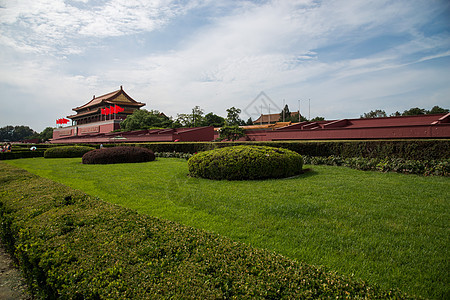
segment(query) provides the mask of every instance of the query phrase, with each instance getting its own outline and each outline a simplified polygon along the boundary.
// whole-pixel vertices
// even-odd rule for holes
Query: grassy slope
[[[80,164],[80,159],[64,159],[46,160],[38,158],[17,160],[8,162],[37,174],[82,190],[89,194],[145,213],[216,232],[252,245],[269,249],[308,263],[324,265],[334,270],[379,284],[386,288],[398,287],[407,292],[428,297],[439,298],[448,296],[449,202],[450,182],[448,178],[412,176],[359,171],[343,168],[315,166],[313,171],[294,179],[238,182],[214,181],[187,177],[186,161],[174,159],[160,159],[152,163],[96,166]]]

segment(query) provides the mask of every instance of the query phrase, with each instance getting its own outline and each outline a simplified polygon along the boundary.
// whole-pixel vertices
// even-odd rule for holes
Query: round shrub
[[[191,176],[212,179],[242,180],[253,179],[282,178],[298,175],[302,172],[303,162],[302,155],[287,149],[262,146],[231,146],[198,153],[188,160],[189,172]]]
[[[131,163],[146,162],[155,160],[155,155],[152,150],[140,147],[119,146],[119,147],[106,148],[93,150],[83,155],[82,160],[82,164],[104,164],[127,163]]]
[[[86,153],[95,149],[96,148],[85,146],[62,146],[58,147],[54,147],[47,149],[44,153],[44,157],[47,158],[66,158],[81,157]]]

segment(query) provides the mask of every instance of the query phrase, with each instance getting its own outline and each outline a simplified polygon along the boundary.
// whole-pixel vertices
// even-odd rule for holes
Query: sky
[[[56,127],[55,120],[73,114],[72,109],[90,101],[94,95],[99,96],[119,89],[122,85],[127,94],[137,101],[146,103],[145,109],[161,111],[175,118],[178,114],[191,112],[194,106],[224,117],[228,108],[235,107],[242,110],[240,117],[246,121],[250,116],[254,121],[262,113],[278,113],[286,103],[291,111],[299,111],[307,117],[321,116],[328,120],[356,118],[371,110],[382,109],[388,114],[416,107],[430,109],[435,105],[450,109],[450,2],[446,0],[291,0],[255,1],[241,0],[0,0],[0,127],[8,125],[26,125],[39,132],[48,127]]]

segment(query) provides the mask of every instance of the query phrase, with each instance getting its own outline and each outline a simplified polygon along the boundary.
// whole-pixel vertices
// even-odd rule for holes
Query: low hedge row
[[[264,250],[259,250],[217,235],[148,216],[92,198],[80,192],[0,162],[0,197],[1,238],[17,259],[33,294],[38,298],[47,299],[189,299],[268,298],[272,299],[329,298],[408,298],[399,291],[387,291],[363,282],[342,277],[319,268],[304,264]]]
[[[10,152],[0,152],[0,160],[4,160],[17,159],[24,158],[43,157],[44,155],[45,149],[39,149],[39,148],[34,151],[28,150],[30,149],[18,150],[14,150]]]
[[[351,157],[379,158],[384,159],[385,157],[396,158],[401,158],[409,160],[435,160],[448,159],[450,156],[450,140],[365,140],[359,141],[281,141],[259,142],[193,142],[189,143],[185,142],[175,143],[154,143],[132,144],[149,148],[156,152],[170,152],[195,153],[224,147],[240,145],[249,145],[268,146],[280,148],[285,148],[296,152],[302,155],[327,157],[332,155],[346,158]]]
[[[56,147],[48,148],[44,153],[44,157],[47,158],[66,158],[81,157],[86,153],[95,149],[95,148],[87,146],[59,146],[61,147]]]
[[[415,174],[428,176],[432,175],[441,176],[450,176],[450,159],[438,160],[407,160],[400,158],[386,158],[382,159],[378,158],[344,158],[337,156],[319,157],[303,156],[305,164],[320,165],[344,166],[360,170],[368,170],[386,172],[393,172],[409,174]]]
[[[201,152],[191,157],[188,161],[189,172],[191,176],[219,180],[248,180],[291,177],[300,174],[302,171],[303,161],[302,156],[295,152],[282,148],[248,145],[241,145],[239,146],[222,148]]]

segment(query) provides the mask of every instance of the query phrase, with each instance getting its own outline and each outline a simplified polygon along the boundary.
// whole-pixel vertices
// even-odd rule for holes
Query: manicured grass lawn
[[[408,293],[433,298],[449,298],[449,211],[450,179],[441,177],[424,177],[391,173],[364,172],[341,167],[313,166],[313,170],[296,178],[277,180],[231,182],[227,181],[215,181],[187,177],[187,161],[176,159],[159,159],[151,163],[106,165],[81,165],[81,159],[50,159],[36,158],[6,161],[41,176],[49,178],[111,202],[137,210],[143,213],[175,221],[221,234],[257,247],[269,249],[306,263],[325,266],[341,274],[351,275],[387,288],[399,288]]]

